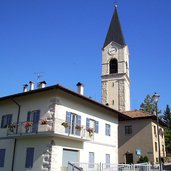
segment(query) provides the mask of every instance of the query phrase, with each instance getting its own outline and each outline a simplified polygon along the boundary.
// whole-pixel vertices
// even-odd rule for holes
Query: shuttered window
[[[89,152],[89,168],[94,168],[94,152]]]
[[[34,148],[27,148],[26,153],[26,159],[25,164],[25,168],[32,168],[33,166],[34,152]]]
[[[1,124],[1,128],[7,128],[7,126],[9,126],[11,124],[12,120],[12,114],[6,114],[8,115],[3,115],[2,117]]]
[[[106,157],[106,168],[109,168],[110,166],[110,154],[106,154],[105,159]]]
[[[95,133],[98,133],[99,131],[99,122],[91,119],[90,118],[86,118],[86,129],[91,128],[93,128]]]
[[[111,126],[109,124],[105,124],[105,134],[106,136],[110,136],[111,134]]]

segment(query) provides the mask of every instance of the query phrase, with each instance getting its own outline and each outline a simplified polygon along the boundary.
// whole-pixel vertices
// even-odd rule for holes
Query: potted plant
[[[67,122],[62,122],[64,123],[60,124],[66,128],[69,127],[69,123]]]
[[[77,125],[76,124],[75,129],[80,130],[82,129],[82,126],[81,125]]]
[[[14,128],[17,126],[13,123],[11,123],[8,127],[11,132],[14,132]]]
[[[26,130],[27,133],[30,127],[31,127],[33,123],[32,122],[26,121],[25,123],[24,121],[24,126]]]
[[[92,128],[88,128],[86,129],[89,134],[90,137],[92,137],[94,132],[94,129]]]
[[[48,123],[47,119],[45,118],[46,119],[41,119],[40,124],[43,125],[47,125]]]

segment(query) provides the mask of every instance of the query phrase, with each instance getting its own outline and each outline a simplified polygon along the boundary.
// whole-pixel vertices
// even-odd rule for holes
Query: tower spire
[[[118,14],[117,9],[117,4],[116,0],[115,1],[115,5],[113,17],[112,17],[108,31],[103,47],[103,48],[107,46],[109,43],[113,42],[117,43],[121,45],[126,45],[122,31],[121,25],[120,23]]]

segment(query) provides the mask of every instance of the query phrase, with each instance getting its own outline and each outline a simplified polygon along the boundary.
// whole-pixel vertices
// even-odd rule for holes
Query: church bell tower
[[[120,23],[117,10],[117,6],[115,4],[114,12],[105,41],[102,50],[102,104],[107,105],[112,108],[119,111],[129,111],[130,109],[130,89],[129,68],[129,51],[128,47],[125,42]]]

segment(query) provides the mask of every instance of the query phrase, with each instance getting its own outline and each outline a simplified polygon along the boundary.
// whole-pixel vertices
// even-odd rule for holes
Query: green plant
[[[140,156],[139,161],[138,159],[137,163],[144,163],[149,162],[149,160],[147,156],[142,157],[144,156]]]
[[[94,132],[94,129],[92,128],[88,128],[86,129],[89,134],[90,137],[92,137]]]
[[[66,128],[69,127],[69,123],[67,122],[62,122],[64,123],[60,124]]]
[[[13,123],[11,123],[8,127],[11,132],[14,132],[14,128],[17,126]]]
[[[76,124],[75,129],[80,130],[82,129],[82,126],[81,125],[77,125]]]

